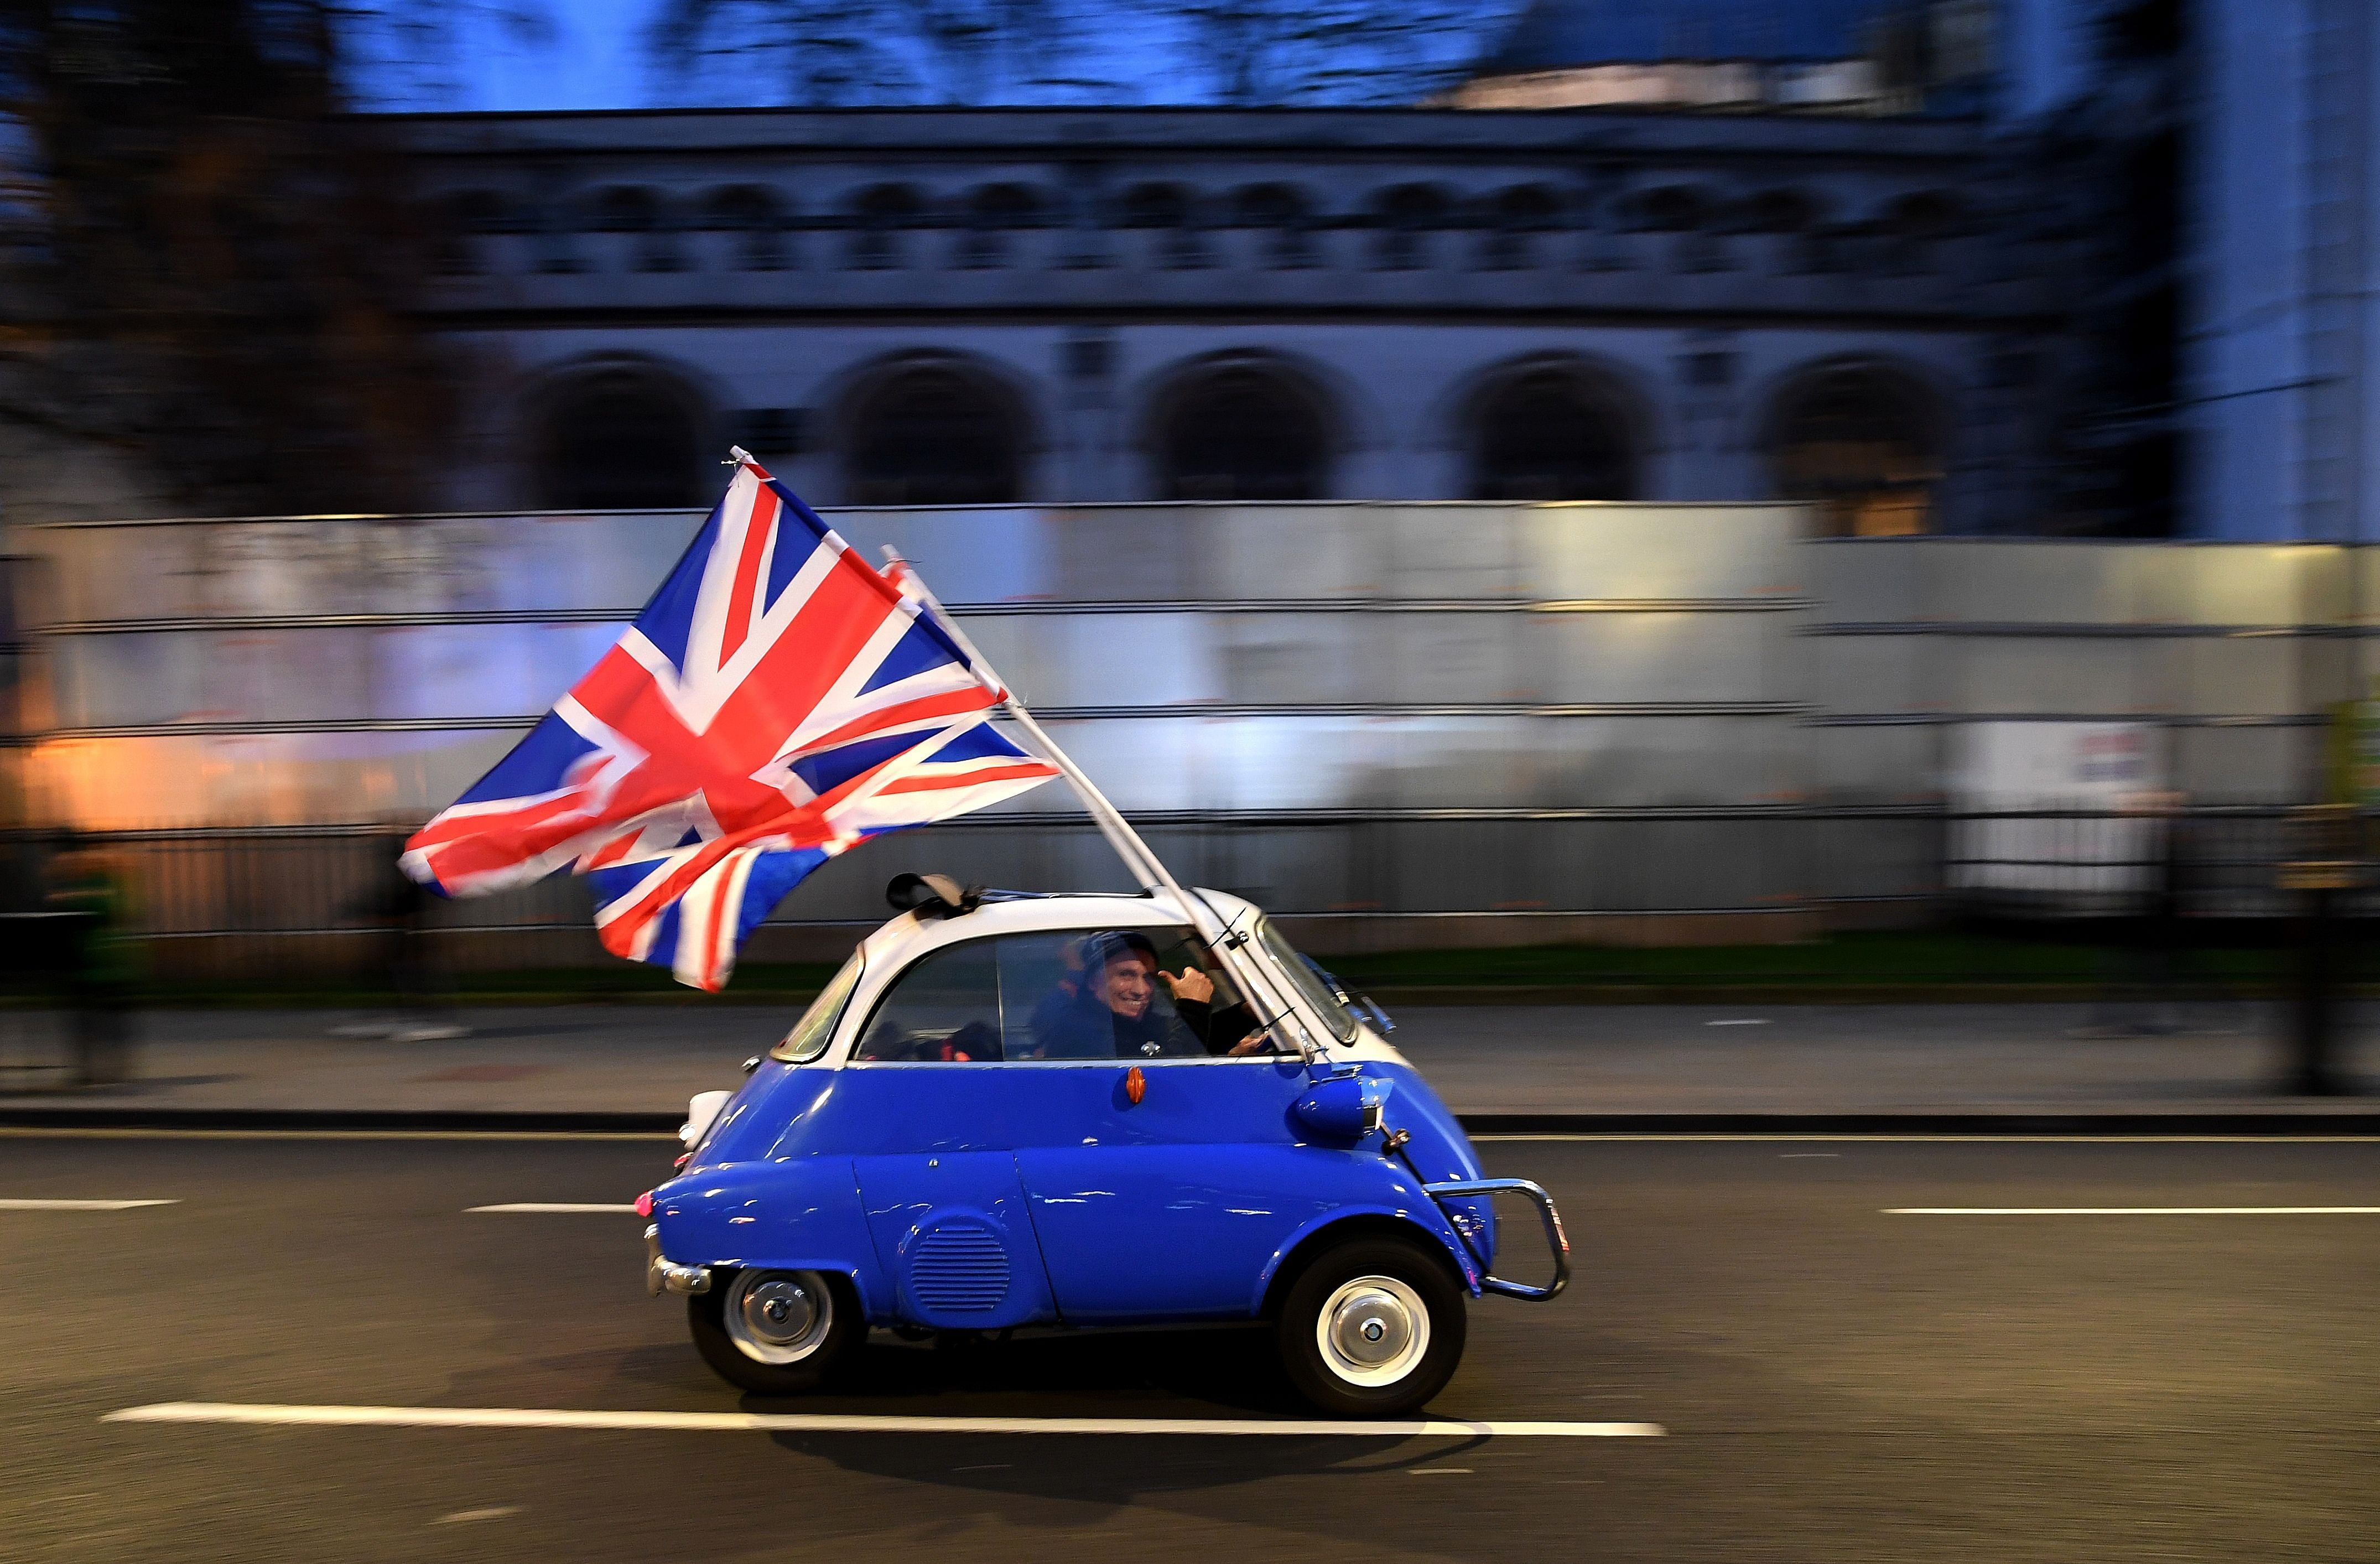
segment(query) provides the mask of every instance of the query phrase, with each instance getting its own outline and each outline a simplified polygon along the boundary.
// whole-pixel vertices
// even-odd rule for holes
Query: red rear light
[[[640,1217],[650,1217],[653,1206],[652,1193],[648,1191],[638,1194],[634,1204],[635,1212]]]

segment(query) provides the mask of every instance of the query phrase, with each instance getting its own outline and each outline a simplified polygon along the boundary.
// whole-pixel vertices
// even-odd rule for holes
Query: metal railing
[[[1183,879],[1241,891],[1306,929],[1328,924],[1343,950],[1605,942],[1762,944],[1842,929],[2020,924],[2029,935],[2084,944],[2121,937],[2119,925],[2185,919],[2198,941],[2272,942],[2297,906],[2279,877],[2292,848],[2283,808],[2204,807],[2163,814],[2079,809],[1966,812],[1899,806],[1676,809],[1288,811],[1135,817]],[[103,853],[128,889],[129,931],[174,968],[252,974],[372,964],[394,930],[426,935],[464,964],[550,965],[598,960],[586,884],[566,875],[485,900],[411,903],[393,865],[401,842],[380,825],[86,832],[70,845]],[[1020,888],[1081,889],[1114,877],[1081,818],[989,815],[904,834],[831,865],[763,927],[847,940],[883,917],[879,891],[889,875],[918,866]],[[46,859],[67,840],[22,830],[0,836],[6,913],[42,910]],[[1676,898],[1680,886],[1718,886],[1728,900]],[[1443,938],[1448,920],[1470,924],[1458,940]],[[1733,865],[1735,882],[1696,861]],[[2346,910],[2368,912],[2360,891]]]

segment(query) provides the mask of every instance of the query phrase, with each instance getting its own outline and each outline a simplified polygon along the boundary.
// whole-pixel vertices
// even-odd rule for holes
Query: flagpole
[[[1239,947],[1248,938],[1224,926],[1204,901],[1186,891],[1103,793],[1041,727],[1012,688],[1003,682],[913,568],[905,573],[920,604],[965,655],[978,680],[1001,697],[1002,710],[1023,729],[1045,759],[1059,769],[1127,868],[1140,879],[1145,888],[1166,890],[1184,911],[1199,933],[1238,977],[1244,990],[1280,1018],[1294,1016],[1302,1037],[1301,1049],[1310,1060],[1323,1055],[1303,1013],[1258,963],[1246,961]],[[882,550],[889,563],[906,565],[896,548],[888,544]]]

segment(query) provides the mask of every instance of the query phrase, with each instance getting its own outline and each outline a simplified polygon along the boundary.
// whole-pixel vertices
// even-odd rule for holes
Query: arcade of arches
[[[1828,363],[1791,380],[1772,401],[1765,440],[1776,493],[1815,504],[1820,536],[1884,536],[1933,530],[1945,454],[1940,406],[1918,382],[1882,364]],[[1012,396],[982,377],[945,363],[901,366],[862,385],[842,424],[844,504],[996,504],[1023,500],[1027,428]],[[1263,365],[1237,363],[1191,378],[1161,404],[1148,434],[1156,497],[1165,500],[1278,502],[1330,498],[1331,435],[1320,398],[1299,380]],[[689,509],[704,503],[710,475],[703,414],[674,381],[639,367],[620,365],[579,375],[549,399],[537,450],[536,503],[548,509]],[[1643,495],[1644,425],[1619,386],[1570,366],[1550,365],[1512,373],[1474,404],[1467,488],[1471,498],[1494,501],[1630,500]]]

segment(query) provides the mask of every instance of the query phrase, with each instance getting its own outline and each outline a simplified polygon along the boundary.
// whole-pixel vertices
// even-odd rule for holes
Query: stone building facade
[[[429,303],[439,327],[475,354],[482,444],[455,480],[456,508],[567,509],[705,503],[730,440],[755,449],[819,504],[1468,499],[1810,500],[1833,533],[2026,531],[2034,524],[2060,346],[2054,250],[2034,238],[2022,161],[2000,154],[1981,121],[1742,115],[1257,109],[735,111],[412,117],[401,123],[424,184],[452,218]]]

